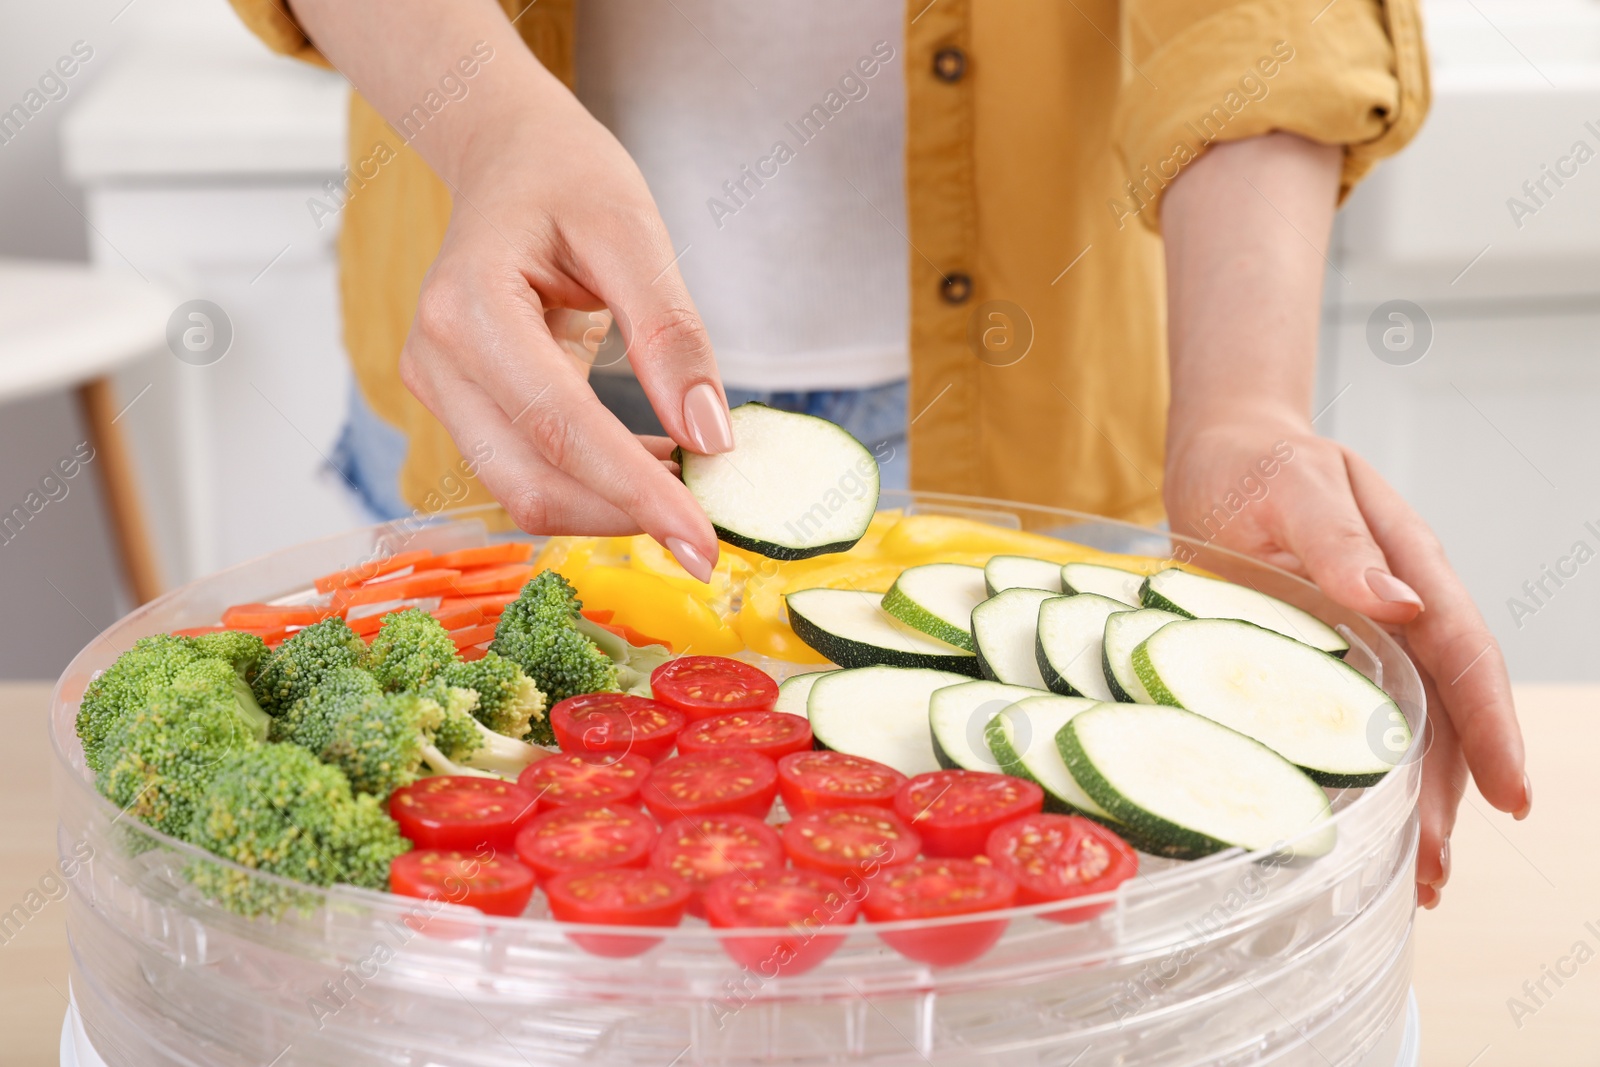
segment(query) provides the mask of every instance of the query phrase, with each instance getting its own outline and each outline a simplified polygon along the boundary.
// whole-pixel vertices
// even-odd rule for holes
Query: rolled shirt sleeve
[[[1284,130],[1323,144],[1345,145],[1340,200],[1379,160],[1403,148],[1420,126],[1431,98],[1417,0],[1127,0],[1124,6],[1124,75],[1113,115],[1112,140],[1125,168],[1127,209],[1152,229],[1158,229],[1160,195],[1180,170],[1212,144]]]
[[[287,0],[229,0],[230,4],[243,23],[274,52],[286,55],[324,67],[330,66],[312,43],[289,9]]]

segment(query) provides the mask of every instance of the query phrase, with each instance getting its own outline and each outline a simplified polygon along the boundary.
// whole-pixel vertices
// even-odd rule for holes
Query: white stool
[[[117,420],[122,413],[107,376],[122,365],[163,347],[167,318],[176,305],[172,297],[156,286],[133,278],[102,274],[85,265],[0,259],[0,403],[12,402],[64,387],[75,387],[108,506],[115,545],[134,601],[142,604],[162,592],[162,582],[150,540],[131,459]]]

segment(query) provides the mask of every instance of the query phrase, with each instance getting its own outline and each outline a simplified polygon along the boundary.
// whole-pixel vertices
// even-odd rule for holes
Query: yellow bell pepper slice
[[[675,652],[726,655],[741,650],[745,645],[738,632],[708,606],[692,595],[653,575],[624,566],[601,565],[589,567],[576,574],[565,574],[574,585],[585,609],[611,610],[613,622],[627,625],[646,635],[668,641]]]

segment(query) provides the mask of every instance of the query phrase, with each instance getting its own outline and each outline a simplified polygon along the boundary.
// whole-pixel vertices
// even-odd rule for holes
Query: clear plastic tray
[[[1111,906],[1093,922],[1067,926],[1036,918],[1050,904],[1009,910],[1007,934],[973,964],[935,969],[903,959],[860,924],[827,962],[802,976],[768,979],[730,964],[720,941],[734,935],[689,919],[641,957],[614,960],[586,954],[536,902],[527,917],[505,920],[451,907],[416,934],[404,922],[416,902],[346,887],[316,892],[322,906],[275,922],[242,919],[204,900],[180,873],[197,851],[124,818],[94,790],[73,730],[76,706],[87,681],[141,635],[212,622],[227,604],[309,597],[309,579],[382,551],[481,545],[506,524],[497,509],[479,509],[373,527],[294,547],[194,582],[123,618],[75,658],[57,685],[52,704],[62,858],[79,858],[68,903],[74,990],[88,1035],[109,1065],[171,1063],[200,1067],[571,1064],[1076,1064],[1355,1064],[1402,1019],[1409,979],[1420,742],[1377,787],[1333,792],[1337,847],[1316,862],[1280,863],[1234,851],[1186,864],[1145,857],[1141,875],[1105,897]],[[1353,638],[1349,661],[1380,683],[1423,737],[1423,694],[1404,652],[1373,623],[1334,606],[1302,580],[1193,540],[1068,512],[929,494],[885,494],[883,506],[962,515],[1127,552],[1181,557],[1315,612]],[[803,667],[754,659],[780,675]],[[927,929],[960,921],[896,924]]]

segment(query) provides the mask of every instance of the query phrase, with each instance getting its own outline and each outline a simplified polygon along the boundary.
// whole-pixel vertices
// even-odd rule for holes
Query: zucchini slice
[[[948,644],[905,625],[881,609],[882,594],[846,589],[816,588],[789,593],[785,599],[791,626],[803,642],[841,667],[854,668],[880,664],[956,671],[972,677],[979,676],[977,657],[971,652]]]
[[[1157,609],[1139,609],[1115,613],[1106,619],[1103,638],[1102,668],[1107,684],[1118,702],[1157,703],[1148,694],[1133,668],[1132,651],[1151,635],[1169,622],[1179,621],[1185,617]]]
[[[936,757],[942,767],[991,772],[1002,770],[987,740],[986,727],[1000,712],[1027,698],[1040,695],[1037,690],[990,681],[970,681],[935,691],[929,699],[928,718]]]
[[[1140,602],[1144,607],[1156,608],[1193,618],[1232,619],[1245,621],[1294,639],[1325,652],[1342,657],[1349,649],[1348,641],[1331,627],[1304,610],[1250,588],[1222,580],[1208,578],[1172,568],[1161,571],[1145,580],[1140,590]]]
[[[940,769],[929,727],[929,699],[936,690],[968,681],[965,676],[932,669],[876,666],[828,672],[814,683],[807,700],[807,711],[815,738],[820,746],[878,761],[910,776]]]
[[[778,694],[773,710],[805,717],[807,713],[807,702],[811,688],[822,676],[834,672],[830,670],[822,670],[793,675],[780,683]]]
[[[1075,782],[1118,821],[1136,835],[1143,850],[1188,860],[1233,847],[1254,851],[1283,847],[1300,857],[1320,856],[1332,849],[1335,839],[1328,796],[1304,772],[1264,745],[1200,715],[1176,707],[1130,704],[1103,704],[1071,717],[1057,736],[1058,746]]]
[[[676,450],[681,479],[705,511],[721,541],[779,560],[793,560],[847,550],[864,535],[877,507],[880,486],[878,464],[870,451],[843,428],[814,416],[748,403],[733,408],[730,414],[735,447],[728,453],[709,455]]]
[[[1061,594],[1061,568],[1059,564],[1046,560],[1014,555],[996,555],[989,560],[983,569],[988,593],[992,596],[1011,588],[1033,588]]]
[[[1095,594],[1119,601],[1129,607],[1140,607],[1140,589],[1145,577],[1140,573],[1104,565],[1079,562],[1062,565],[1060,576],[1062,591],[1067,594]]]
[[[1276,632],[1235,620],[1197,619],[1168,623],[1135,649],[1132,658],[1136,673],[1155,702],[1183,707],[1257,740],[1301,768],[1320,784],[1339,787],[1365,786],[1377,782],[1396,763],[1396,748],[1389,743],[1396,724],[1404,736],[1398,750],[1403,752],[1411,740],[1405,719],[1388,695],[1344,661]]]
[[[1121,602],[1092,592],[1048,599],[1039,606],[1035,647],[1036,666],[1047,688],[1059,694],[1082,696],[1099,701],[1111,701],[1115,699],[1105,677],[1102,666],[1102,643],[1107,618],[1130,609]]]
[[[995,761],[1003,772],[1036,782],[1046,793],[1046,806],[1050,810],[1084,814],[1099,820],[1114,822],[1107,811],[1083,790],[1072,777],[1056,743],[1056,734],[1077,714],[1098,706],[1098,702],[1080,697],[1036,694],[1000,711],[987,724],[986,737]]]
[[[883,610],[913,628],[948,643],[975,652],[971,631],[971,610],[988,597],[984,568],[959,564],[935,563],[910,567],[903,571],[882,598]]]
[[[1046,591],[1026,588],[1013,588],[1002,592],[978,605],[972,612],[972,624],[978,664],[983,676],[990,680],[1042,690],[1047,689],[1033,653],[1036,638],[1039,605],[1056,595]]]

